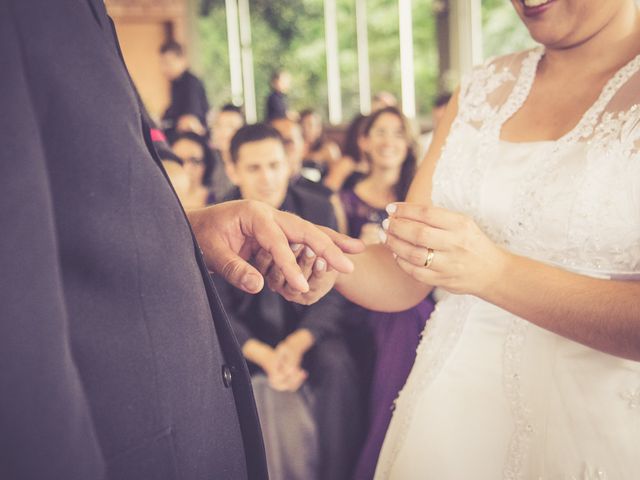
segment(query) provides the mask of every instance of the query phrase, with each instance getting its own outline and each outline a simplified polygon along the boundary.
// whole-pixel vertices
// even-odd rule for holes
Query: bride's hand
[[[484,234],[472,219],[462,214],[431,206],[407,203],[395,203],[388,206],[389,218],[384,224],[387,235],[386,243],[396,256],[396,261],[402,269],[418,281],[443,288],[453,293],[481,295],[502,277],[509,257],[508,253],[497,246]]]
[[[301,271],[309,286],[308,292],[302,292],[290,285],[286,280],[282,270],[274,264],[272,256],[264,250],[259,250],[254,257],[253,263],[257,270],[262,274],[271,290],[278,293],[289,301],[305,305],[309,305],[316,302],[332,289],[336,281],[339,272],[329,266],[326,260],[314,252],[310,247],[299,244],[290,245]],[[364,248],[364,244],[360,241],[335,232],[325,227],[317,227],[330,234],[344,252],[353,253],[360,253]]]

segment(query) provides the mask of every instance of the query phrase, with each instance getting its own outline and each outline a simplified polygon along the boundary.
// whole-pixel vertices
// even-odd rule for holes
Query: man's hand
[[[309,286],[308,290],[304,292],[300,291],[289,284],[282,271],[274,264],[272,256],[264,250],[259,250],[252,261],[260,273],[266,278],[269,288],[273,291],[278,293],[289,301],[305,305],[313,304],[325,295],[333,288],[339,272],[327,266],[327,262],[322,258],[317,257],[313,250],[300,244],[292,244],[291,248],[295,255],[300,269]]]
[[[260,202],[244,200],[238,200],[188,212],[187,215],[210,270],[221,275],[230,283],[248,293],[257,293],[263,288],[264,280],[260,272],[246,261],[261,249],[270,255],[273,266],[277,267],[291,292],[298,294],[309,292],[308,276],[303,273],[289,244],[297,244],[308,246],[324,263],[326,269],[349,274],[354,266],[344,253],[359,253],[363,248],[361,242],[326,228],[318,227],[292,214],[280,211]]]

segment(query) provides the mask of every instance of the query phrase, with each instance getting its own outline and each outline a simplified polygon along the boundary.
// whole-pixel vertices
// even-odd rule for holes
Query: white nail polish
[[[378,234],[379,238],[382,243],[386,243],[387,238],[387,234],[383,231],[385,230],[380,229],[379,231],[378,229]]]
[[[389,226],[389,222],[390,222],[388,218],[387,218],[382,221],[382,227],[385,231],[388,230]]]
[[[305,255],[309,258],[311,258],[316,255],[315,254],[311,248],[307,247],[306,247],[305,251]]]
[[[386,209],[387,213],[392,214],[396,212],[397,210],[397,205],[392,203],[386,206]]]

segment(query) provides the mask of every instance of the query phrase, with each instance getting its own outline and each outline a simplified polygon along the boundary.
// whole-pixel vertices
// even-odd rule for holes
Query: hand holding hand
[[[367,223],[362,226],[360,236],[360,240],[362,240],[365,245],[374,245],[382,243],[381,234],[382,230],[381,226],[377,223]]]
[[[300,291],[288,282],[282,270],[275,265],[272,257],[268,252],[261,250],[255,255],[253,263],[258,270],[266,279],[270,289],[280,294],[289,301],[305,305],[313,304],[332,289],[339,273],[337,269],[331,267],[324,258],[316,255],[312,248],[299,244],[292,244],[291,249],[295,256],[301,272],[308,283],[309,289],[305,292]],[[344,247],[348,244],[350,253],[359,253],[365,246],[359,241],[337,233],[325,227],[318,227],[333,237]]]
[[[396,256],[396,261],[403,270],[418,281],[443,288],[453,293],[470,294],[481,296],[501,277],[508,259],[508,253],[498,247],[484,234],[472,219],[462,214],[431,206],[406,203],[395,203],[388,206],[390,217],[384,224],[387,235],[386,243]]]
[[[363,249],[360,242],[326,228],[318,227],[292,214],[277,210],[261,202],[242,200],[238,200],[188,212],[189,219],[203,253],[209,269],[221,275],[233,285],[249,293],[257,293],[262,289],[264,281],[259,271],[246,261],[261,249],[267,252],[292,291],[301,294],[309,292],[307,278],[299,266],[295,255],[290,246],[290,242],[308,246],[325,261],[326,268],[345,273],[352,271],[353,265],[343,252],[356,253]]]

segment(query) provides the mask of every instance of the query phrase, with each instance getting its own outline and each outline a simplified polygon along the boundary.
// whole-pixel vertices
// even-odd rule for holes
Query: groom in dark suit
[[[332,265],[348,270],[348,262],[329,237],[297,218],[248,201],[225,204],[185,215],[168,183],[151,144],[148,126],[123,64],[112,27],[101,0],[0,0],[0,241],[0,479],[123,480],[163,480],[258,479],[267,477],[262,442],[245,363],[210,281],[207,269],[220,272],[228,281],[250,293],[260,290],[263,279],[245,260],[259,247],[275,253],[293,284],[303,291],[306,285],[287,243],[306,241]],[[350,245],[334,237],[346,249]]]

